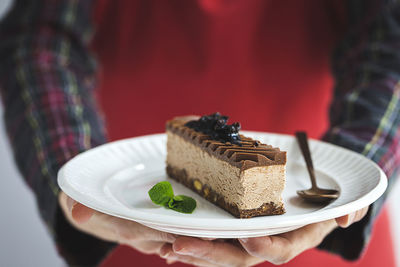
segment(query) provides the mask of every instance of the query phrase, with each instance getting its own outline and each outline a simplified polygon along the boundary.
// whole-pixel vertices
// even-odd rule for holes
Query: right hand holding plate
[[[207,240],[191,237],[179,237],[172,245],[167,243],[160,249],[160,256],[166,259],[168,263],[181,262],[198,266],[253,266],[266,261],[279,265],[288,262],[301,253],[306,250],[315,247],[321,243],[325,236],[337,227],[347,227],[353,223],[362,219],[368,211],[368,206],[358,211],[338,218],[312,224],[303,227],[289,232],[276,235],[243,239],[239,239],[241,246],[227,242],[222,242],[219,240]]]

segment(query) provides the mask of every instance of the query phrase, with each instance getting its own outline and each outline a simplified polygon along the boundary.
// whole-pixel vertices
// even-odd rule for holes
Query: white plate
[[[195,193],[167,177],[165,170],[166,146],[166,135],[158,134],[122,140],[103,145],[78,155],[63,166],[58,173],[58,181],[62,190],[71,197],[89,207],[114,216],[136,221],[153,228],[172,233],[193,236],[224,238],[251,237],[281,233],[295,229],[308,224],[341,216],[357,210],[369,205],[382,195],[387,186],[386,176],[378,166],[368,159],[358,154],[340,147],[310,139],[310,147],[317,175],[318,184],[322,187],[340,189],[340,198],[324,206],[306,203],[296,196],[296,190],[311,187],[305,164],[295,140],[293,136],[255,132],[242,132],[246,135],[288,151],[287,170],[287,183],[283,194],[286,210],[284,215],[258,217],[247,219],[238,219],[203,199]],[[156,183],[163,180],[169,180],[174,188],[175,193],[188,195],[196,199],[198,208],[191,214],[183,214],[154,205],[149,198],[147,192]]]

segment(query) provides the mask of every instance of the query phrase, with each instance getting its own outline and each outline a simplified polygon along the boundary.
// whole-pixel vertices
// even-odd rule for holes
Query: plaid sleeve
[[[5,121],[8,134],[19,170],[35,194],[40,213],[53,236],[60,254],[72,265],[91,266],[96,265],[114,245],[100,240],[75,230],[65,219],[58,205],[57,197],[60,190],[57,184],[57,171],[67,160],[80,152],[105,142],[105,134],[97,106],[94,91],[96,84],[96,65],[87,48],[92,31],[91,15],[93,2],[88,0],[28,0],[17,0],[9,13],[0,23],[0,88],[5,109]]]
[[[333,101],[331,106],[330,115],[331,125],[323,139],[327,141],[350,149],[360,153],[377,163],[383,170],[389,179],[389,188],[382,197],[372,204],[366,217],[361,221],[346,229],[336,229],[321,243],[320,248],[339,254],[346,259],[353,260],[359,258],[368,243],[375,218],[379,213],[389,192],[397,178],[400,164],[400,149],[398,149],[400,140],[400,7],[399,1],[361,0],[346,1],[347,6],[349,27],[344,39],[340,41],[333,55],[333,70],[336,81]]]

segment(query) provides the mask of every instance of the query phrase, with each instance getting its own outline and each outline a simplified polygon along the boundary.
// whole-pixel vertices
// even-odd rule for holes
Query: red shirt
[[[165,121],[175,116],[187,114],[209,114],[217,111],[230,116],[231,121],[240,121],[243,129],[293,134],[298,129],[306,130],[312,138],[319,138],[328,126],[328,110],[333,86],[330,68],[331,51],[345,29],[346,22],[343,9],[338,1],[287,1],[228,1],[218,0],[180,1],[176,0],[164,1],[137,0],[133,1],[115,1],[101,0],[96,11],[97,32],[93,45],[102,65],[101,90],[100,99],[106,116],[110,138],[117,139],[164,131]],[[395,266],[387,224],[387,216],[383,216],[378,224],[377,230],[367,254],[358,264],[365,266]],[[107,261],[103,266],[162,266],[165,261],[155,256],[146,256],[127,248],[120,248]],[[312,250],[302,254],[286,266],[350,265],[339,258],[316,250]],[[332,15],[338,20],[333,24]]]

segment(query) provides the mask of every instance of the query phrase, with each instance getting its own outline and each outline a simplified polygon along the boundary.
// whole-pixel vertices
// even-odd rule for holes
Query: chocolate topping
[[[263,203],[259,208],[253,209],[241,209],[236,205],[225,201],[224,197],[213,190],[207,185],[202,185],[201,187],[197,187],[195,178],[188,177],[185,169],[179,169],[174,167],[168,164],[166,169],[168,176],[177,181],[183,184],[209,201],[214,204],[224,209],[229,212],[233,215],[238,218],[249,218],[258,216],[273,215],[279,215],[285,213],[285,210],[283,206],[273,202]]]
[[[167,122],[166,129],[180,136],[186,140],[203,149],[211,155],[228,162],[232,165],[237,167],[243,170],[258,166],[275,165],[286,164],[286,152],[282,151],[278,148],[275,148],[269,145],[263,144],[257,141],[239,134],[241,140],[240,145],[228,141],[224,142],[214,140],[211,136],[195,130],[186,126],[189,119],[193,119],[193,117],[179,117],[181,118],[176,118]]]
[[[199,120],[193,120],[186,123],[185,126],[193,129],[198,132],[201,132],[210,136],[214,140],[224,142],[222,143],[228,142],[239,145],[241,144],[241,140],[239,135],[239,131],[241,127],[240,123],[236,122],[230,125],[227,124],[228,116],[224,116],[217,112],[213,114],[209,115],[202,116]]]

